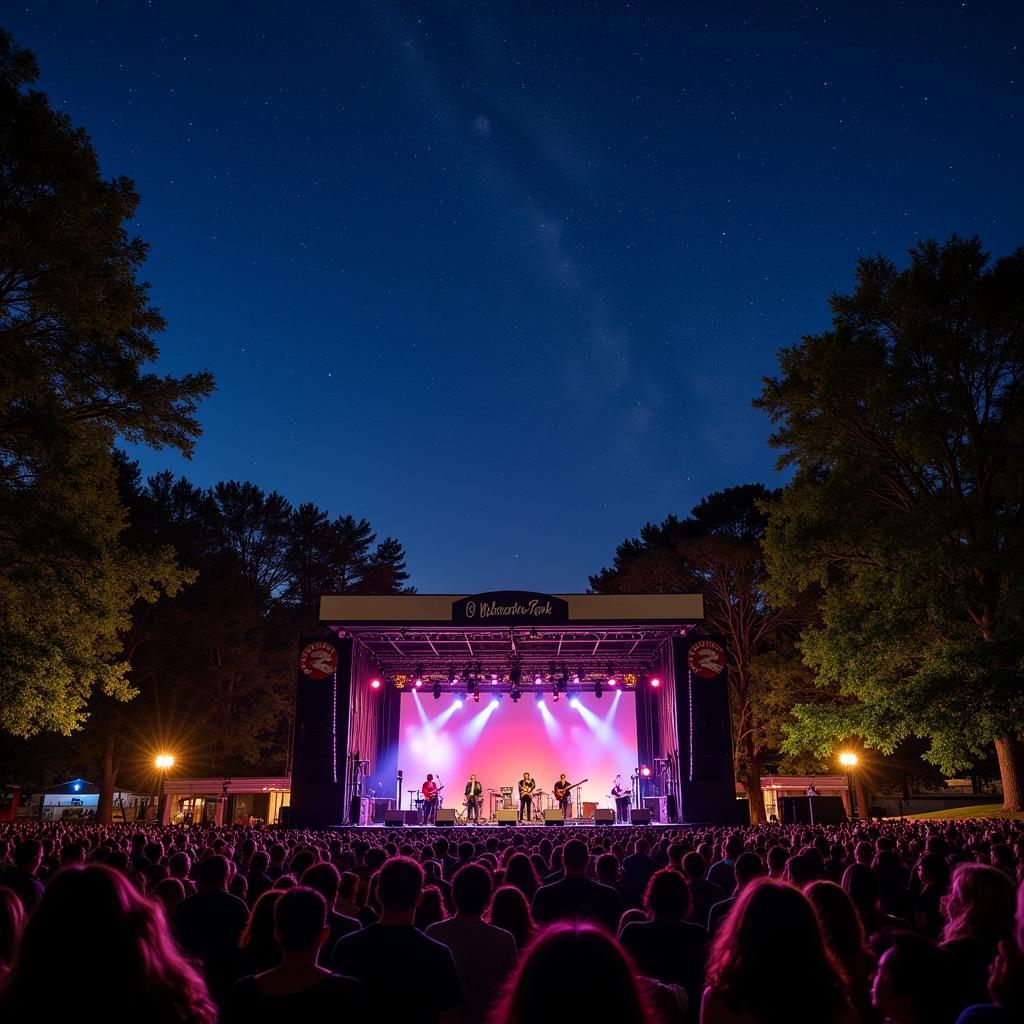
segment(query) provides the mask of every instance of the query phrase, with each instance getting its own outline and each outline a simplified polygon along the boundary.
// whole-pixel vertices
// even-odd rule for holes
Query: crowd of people
[[[1015,821],[892,821],[826,826],[757,826],[745,828],[379,829],[308,830],[135,826],[23,822],[0,825],[0,1020],[73,1019],[224,1022],[364,1020],[367,1012],[410,1024],[522,1024],[549,1021],[733,1024],[981,1024],[1024,1020],[1024,825]]]

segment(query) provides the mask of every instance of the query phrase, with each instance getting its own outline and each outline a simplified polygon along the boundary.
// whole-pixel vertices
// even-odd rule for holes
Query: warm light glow
[[[650,686],[654,688],[660,687],[661,683],[660,679],[657,677],[652,677],[650,680]]]
[[[843,766],[849,768],[855,767],[858,762],[858,758],[856,754],[851,752],[841,752],[839,755],[839,763]]]
[[[169,754],[158,754],[155,759],[155,767],[160,770],[168,770],[174,765],[174,757]]]
[[[640,773],[643,778],[649,778],[652,774],[651,770],[648,766],[644,765],[641,769]]]
[[[370,683],[370,687],[374,689],[379,689],[381,685],[381,682],[379,678],[373,678]]]

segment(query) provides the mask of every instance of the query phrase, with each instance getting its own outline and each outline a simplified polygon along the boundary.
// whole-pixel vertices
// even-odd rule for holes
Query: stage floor
[[[406,830],[413,831],[432,831],[456,828],[474,833],[537,830],[564,828],[575,828],[589,830],[597,828],[606,829],[624,829],[641,828],[645,830],[685,830],[700,827],[700,823],[665,823],[653,822],[641,824],[606,822],[596,823],[591,819],[570,820],[566,821],[498,824],[494,823],[473,824],[462,822],[434,824],[394,824],[374,823],[362,825],[336,825],[335,829],[357,829],[361,831],[375,830],[388,831]]]

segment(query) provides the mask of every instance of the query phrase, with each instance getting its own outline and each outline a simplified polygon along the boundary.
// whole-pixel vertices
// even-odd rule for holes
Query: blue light
[[[75,782],[72,787],[75,792],[79,792],[81,789],[81,783],[79,782]]]

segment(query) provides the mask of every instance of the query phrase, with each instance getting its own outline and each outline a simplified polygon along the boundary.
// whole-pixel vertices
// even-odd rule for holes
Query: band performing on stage
[[[570,782],[565,773],[560,774],[549,792],[538,789],[536,781],[528,771],[517,782],[518,804],[516,823],[539,823],[545,821],[545,813],[556,809],[561,812],[561,820],[580,820],[593,817],[597,803],[580,803],[579,790],[589,779]],[[511,822],[511,818],[501,819],[499,812],[503,810],[514,811],[513,788],[509,786],[486,790],[474,772],[465,783],[462,806],[455,811],[457,821],[472,824],[500,820]],[[436,824],[438,810],[443,802],[442,792],[445,788],[432,773],[428,773],[415,800],[419,823],[426,825]],[[616,775],[607,795],[615,804],[615,821],[628,825],[633,794],[629,784],[623,785],[623,775]],[[489,807],[484,807],[485,792],[490,798]],[[545,806],[545,800],[550,800],[550,806]]]

